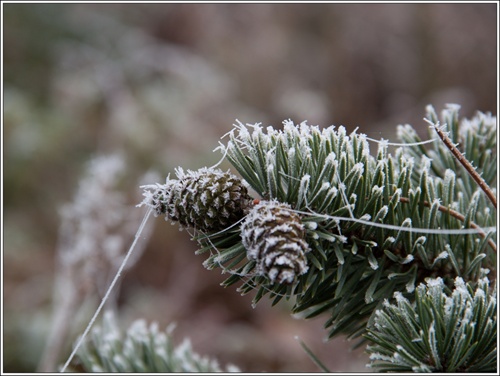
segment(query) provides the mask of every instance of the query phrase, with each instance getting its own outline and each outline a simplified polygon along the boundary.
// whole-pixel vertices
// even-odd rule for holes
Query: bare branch
[[[455,146],[446,134],[442,131],[438,125],[430,121],[426,120],[434,129],[447,148],[448,148],[455,157],[464,167],[469,174],[479,186],[485,193],[496,209],[497,207],[497,203],[495,194],[484,180],[476,171],[472,165],[465,157]]]

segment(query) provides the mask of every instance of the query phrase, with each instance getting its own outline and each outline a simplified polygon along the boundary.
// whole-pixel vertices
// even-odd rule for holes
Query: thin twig
[[[439,205],[438,210],[442,212],[446,213],[459,220],[462,222],[465,222],[465,216],[458,212],[442,205]],[[479,236],[484,239],[486,237],[486,233],[482,231],[480,226],[476,225],[472,220],[470,223],[470,227],[478,230]],[[488,239],[488,243],[496,253],[497,250],[495,242],[491,239]],[[399,201],[405,203],[410,203],[409,198],[404,197],[400,197]],[[423,201],[423,205],[427,207],[433,206],[427,201]]]
[[[434,124],[433,122],[426,120],[426,121],[433,126],[438,135],[445,145],[451,152],[455,157],[464,167],[469,174],[479,186],[485,193],[496,209],[497,205],[495,194],[484,180],[476,171],[472,165],[465,157],[455,146],[446,134],[439,128],[438,124]]]

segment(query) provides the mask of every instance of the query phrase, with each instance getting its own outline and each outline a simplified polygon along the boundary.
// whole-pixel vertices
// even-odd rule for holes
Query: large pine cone
[[[248,259],[257,261],[257,271],[268,278],[272,282],[292,284],[296,277],[305,273],[308,269],[305,253],[310,250],[305,240],[305,229],[299,216],[293,212],[289,205],[275,201],[260,201],[248,214],[241,227],[242,242],[246,249]]]
[[[183,226],[209,232],[222,230],[235,223],[244,217],[247,208],[252,200],[243,181],[231,173],[205,167],[196,171],[189,170],[185,172],[179,168],[176,172],[178,179],[168,179],[165,185],[158,186],[152,197],[151,205],[157,215],[164,214],[167,219],[178,222]]]

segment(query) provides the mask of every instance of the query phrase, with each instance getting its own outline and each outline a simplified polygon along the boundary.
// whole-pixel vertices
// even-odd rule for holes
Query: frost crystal
[[[401,292],[397,291],[394,294],[394,298],[395,298],[397,302],[401,303],[403,302],[407,302],[407,300],[403,295]]]
[[[441,277],[436,277],[438,278],[427,278],[426,281],[428,287],[430,288],[434,287],[441,288],[444,286],[444,283]]]
[[[414,260],[414,256],[411,254],[407,255],[402,261],[402,264],[406,264],[409,263]]]
[[[448,252],[444,251],[442,252],[436,257],[435,261],[448,258],[449,256]]]

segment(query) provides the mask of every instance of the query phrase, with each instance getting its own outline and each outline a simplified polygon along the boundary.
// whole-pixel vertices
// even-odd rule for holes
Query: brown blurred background
[[[144,211],[133,206],[141,200],[139,185],[145,183],[143,174],[150,170],[161,174],[160,182],[178,166],[193,169],[216,163],[222,155],[211,152],[235,120],[279,127],[285,118],[322,126],[345,125],[348,130],[359,129],[373,138],[395,139],[395,126],[401,123],[412,123],[425,138],[427,133],[423,118],[426,104],[433,104],[438,111],[447,103],[462,104],[461,115],[471,116],[475,110],[497,112],[497,77],[496,4],[4,4],[4,252],[4,372],[33,372],[38,366],[51,323],[62,205],[72,200],[88,160],[95,155],[121,153],[127,167],[116,189],[127,197],[131,213]],[[223,364],[234,363],[246,372],[319,372],[293,337],[299,336],[332,371],[364,371],[367,358],[362,350],[350,351],[352,343],[340,338],[324,343],[326,316],[312,321],[296,320],[287,313],[291,302],[272,307],[266,298],[253,309],[250,296],[241,297],[234,287],[224,289],[218,285],[228,276],[205,270],[188,233],[157,218],[148,223],[155,228],[140,260],[122,278],[117,305],[124,326],[139,317],[158,321],[162,327],[177,321],[176,338],[190,337],[197,352],[217,357]],[[72,343],[101,297],[96,295],[75,321],[60,361],[64,361]]]

